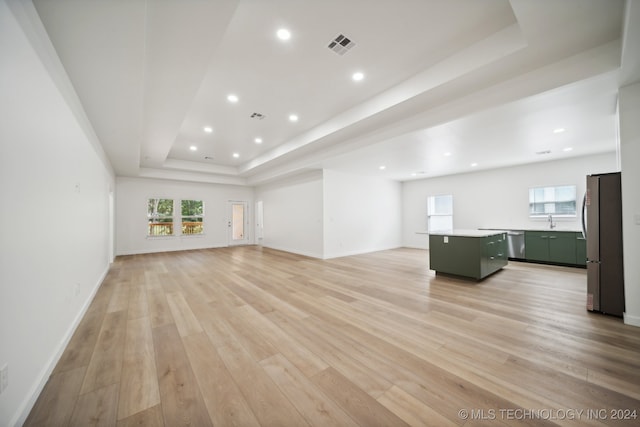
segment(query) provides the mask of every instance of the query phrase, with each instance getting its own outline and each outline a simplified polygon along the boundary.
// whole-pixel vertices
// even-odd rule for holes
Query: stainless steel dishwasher
[[[520,230],[509,230],[507,233],[507,240],[508,258],[516,260],[525,260],[525,232]]]

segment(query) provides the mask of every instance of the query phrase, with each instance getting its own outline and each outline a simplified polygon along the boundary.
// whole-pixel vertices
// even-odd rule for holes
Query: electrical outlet
[[[0,394],[4,392],[4,391],[8,386],[8,365],[6,364],[0,368]]]

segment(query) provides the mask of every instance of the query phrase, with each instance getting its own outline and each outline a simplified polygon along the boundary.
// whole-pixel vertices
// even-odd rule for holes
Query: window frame
[[[205,234],[205,219],[205,203],[203,199],[185,198],[183,199],[179,199],[180,203],[180,228],[181,236],[201,236]],[[183,215],[183,202],[187,202],[189,201],[200,202],[202,211],[200,214],[192,215]],[[200,222],[200,232],[194,233],[185,233],[185,222],[196,223]],[[194,219],[198,219],[201,221],[184,221],[189,218]]]
[[[435,232],[444,232],[453,230],[453,194],[437,194],[435,195],[431,195],[427,197],[427,233]],[[450,227],[446,229],[440,229],[432,230],[432,218],[446,218],[449,217],[449,223]],[[447,196],[450,200],[449,212],[441,213],[437,211],[436,204],[438,198],[443,198]],[[432,206],[434,211],[436,212],[432,212]]]
[[[176,222],[175,217],[175,203],[176,199],[168,197],[147,197],[147,229],[146,238],[162,238],[173,237],[176,235],[175,230],[175,226]],[[157,213],[157,206],[155,209],[157,214],[150,213],[149,210],[151,200],[170,200],[172,208],[171,215],[161,215]],[[163,220],[170,219],[171,221],[165,223],[170,225],[170,233],[154,234],[151,233],[151,223],[150,221],[155,218],[157,220],[157,224],[162,224],[166,222],[158,220]]]
[[[528,192],[528,215],[530,219],[547,219],[550,215],[555,218],[576,218],[578,214],[577,185],[573,184],[564,184],[562,185],[550,185],[529,187]],[[564,191],[568,188],[571,188],[573,193],[571,197],[564,199],[558,198],[558,192]],[[573,211],[569,213],[558,210],[558,205],[567,204],[573,207]],[[535,190],[541,190],[544,194],[542,200],[536,200]],[[535,205],[543,206],[544,212],[537,212],[533,209]],[[553,204],[553,211],[548,210]]]

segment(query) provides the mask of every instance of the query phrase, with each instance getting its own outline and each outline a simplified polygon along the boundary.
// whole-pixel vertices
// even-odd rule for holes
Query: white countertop
[[[426,232],[417,232],[417,234],[426,234],[448,236],[471,237],[486,237],[502,233],[506,233],[506,230],[491,230],[465,229],[454,229],[454,230],[439,232],[434,232],[430,233]]]
[[[561,227],[555,227],[552,229],[548,227],[535,227],[527,226],[529,227],[515,228],[506,228],[502,227],[496,228],[482,228],[482,230],[487,230],[510,231],[539,231],[560,232],[582,232],[582,230],[573,228],[565,227],[559,226]]]

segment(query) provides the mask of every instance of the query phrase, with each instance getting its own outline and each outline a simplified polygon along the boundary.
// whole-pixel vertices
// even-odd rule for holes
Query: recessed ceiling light
[[[363,80],[364,76],[365,75],[361,72],[356,72],[352,75],[352,79],[355,81],[359,81]]]
[[[188,148],[192,151],[197,151],[197,146],[193,145]]]
[[[277,37],[282,40],[289,40],[291,36],[291,35],[290,31],[284,28],[280,28],[282,29],[277,30]]]
[[[573,148],[571,147],[567,147],[563,149],[564,152],[568,152],[573,150]]]
[[[212,133],[213,131],[212,127],[206,126],[203,128],[204,132],[208,133]]]
[[[380,170],[385,170],[386,168],[386,166],[384,165],[382,165],[380,166],[379,167]]]
[[[234,103],[238,102],[239,99],[238,99],[237,95],[233,94],[229,94],[227,97],[227,100],[230,102]]]
[[[239,158],[240,154],[239,156],[239,153],[234,153],[231,155],[235,158]]]
[[[557,128],[553,130],[553,133],[562,133],[566,131],[566,129],[564,128]]]
[[[257,137],[257,138],[254,139],[254,142],[257,144],[261,144],[263,142],[262,138]]]
[[[417,173],[415,172],[410,175],[414,177],[417,176]]]
[[[299,118],[298,117],[296,114],[293,114],[289,115],[289,120],[292,122],[297,122]]]
[[[447,156],[447,157],[452,155],[452,153],[450,152],[446,152],[442,154],[445,156]]]
[[[476,162],[472,163],[470,163],[472,164],[469,166],[474,167],[478,166],[478,163],[474,163]]]

